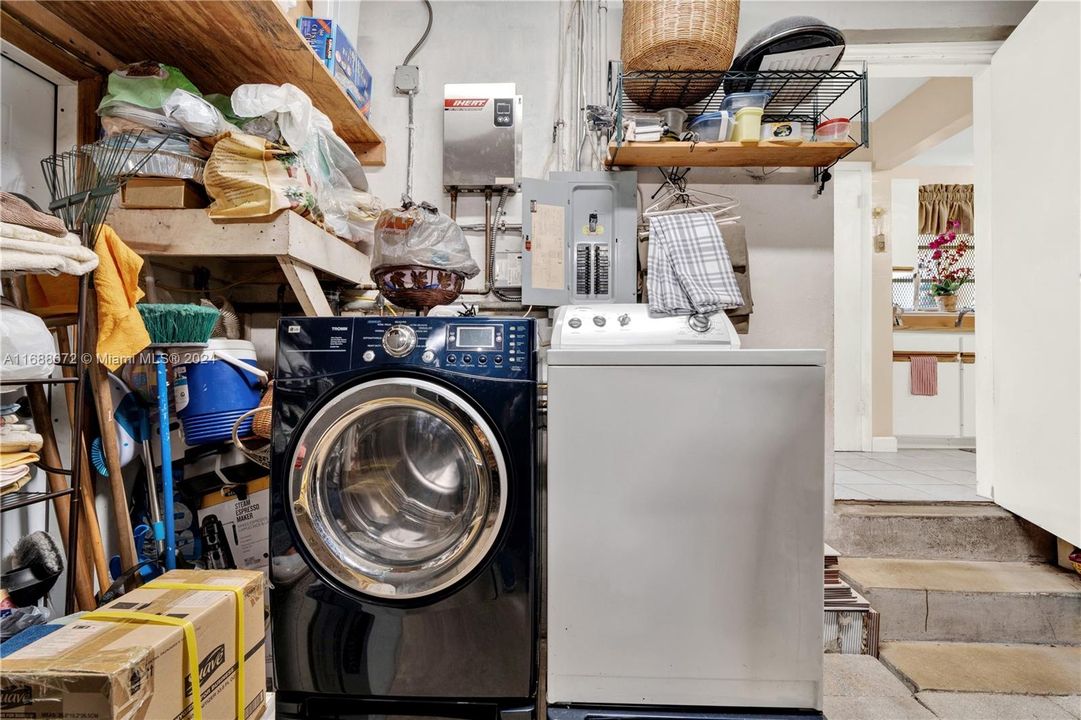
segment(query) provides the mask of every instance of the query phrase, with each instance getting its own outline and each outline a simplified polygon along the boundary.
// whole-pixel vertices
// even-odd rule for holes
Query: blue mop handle
[[[162,483],[164,498],[165,567],[168,571],[176,568],[174,492],[171,456],[170,425],[167,373],[167,359],[164,352],[158,351],[155,356],[158,396],[159,424],[161,452]]]

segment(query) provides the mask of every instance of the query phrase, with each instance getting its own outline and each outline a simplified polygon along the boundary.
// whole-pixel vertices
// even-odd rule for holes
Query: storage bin
[[[698,140],[703,142],[726,141],[731,137],[731,118],[728,112],[722,111],[702,115],[695,119],[688,128],[696,134]]]
[[[816,141],[825,142],[838,142],[847,140],[849,134],[850,124],[850,120],[846,118],[837,118],[823,122],[816,127],[815,137]]]
[[[771,93],[767,91],[756,91],[752,92],[744,92],[732,93],[725,96],[722,102],[721,109],[733,114],[743,108],[748,107],[763,109],[766,105],[771,97]]]
[[[747,106],[739,109],[735,114],[735,120],[732,139],[737,142],[748,144],[756,144],[760,141],[761,124],[763,109],[756,107]]]

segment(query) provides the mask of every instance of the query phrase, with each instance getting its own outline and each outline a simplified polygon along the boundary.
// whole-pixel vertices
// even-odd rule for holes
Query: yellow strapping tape
[[[244,587],[161,581],[154,580],[141,587],[150,589],[189,590],[232,592],[235,598],[235,622],[236,630],[235,637],[237,665],[236,704],[236,720],[244,720],[245,700],[245,660],[246,648],[244,634]],[[197,670],[192,674],[197,674]]]
[[[190,621],[184,619],[139,612],[119,610],[95,610],[85,614],[79,619],[86,620],[98,620],[112,622],[133,622],[138,623],[168,625],[181,628],[185,637],[185,645],[192,684],[193,708],[193,720],[202,720],[201,693],[199,679],[199,658],[194,627]]]

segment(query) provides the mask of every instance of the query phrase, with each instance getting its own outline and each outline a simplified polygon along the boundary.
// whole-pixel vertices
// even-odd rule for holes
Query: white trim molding
[[[844,64],[865,64],[871,77],[957,77],[974,76],[991,64],[991,58],[1001,45],[1001,41],[973,42],[903,43],[846,46]]]
[[[878,436],[872,438],[872,452],[881,453],[896,453],[898,450],[898,441],[896,437],[892,436]]]

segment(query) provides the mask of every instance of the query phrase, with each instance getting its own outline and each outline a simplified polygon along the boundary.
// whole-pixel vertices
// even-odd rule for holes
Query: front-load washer
[[[537,623],[535,457],[536,376],[533,320],[481,317],[330,317],[283,319],[279,326],[276,376],[273,400],[272,471],[272,646],[278,717],[359,718],[373,717],[524,718],[532,715],[535,696]]]
[[[551,720],[691,718],[820,718],[822,694],[822,586],[825,352],[820,350],[742,349],[734,329],[723,312],[709,317],[651,316],[646,305],[563,306],[557,312],[548,355],[547,538],[547,711]]]

